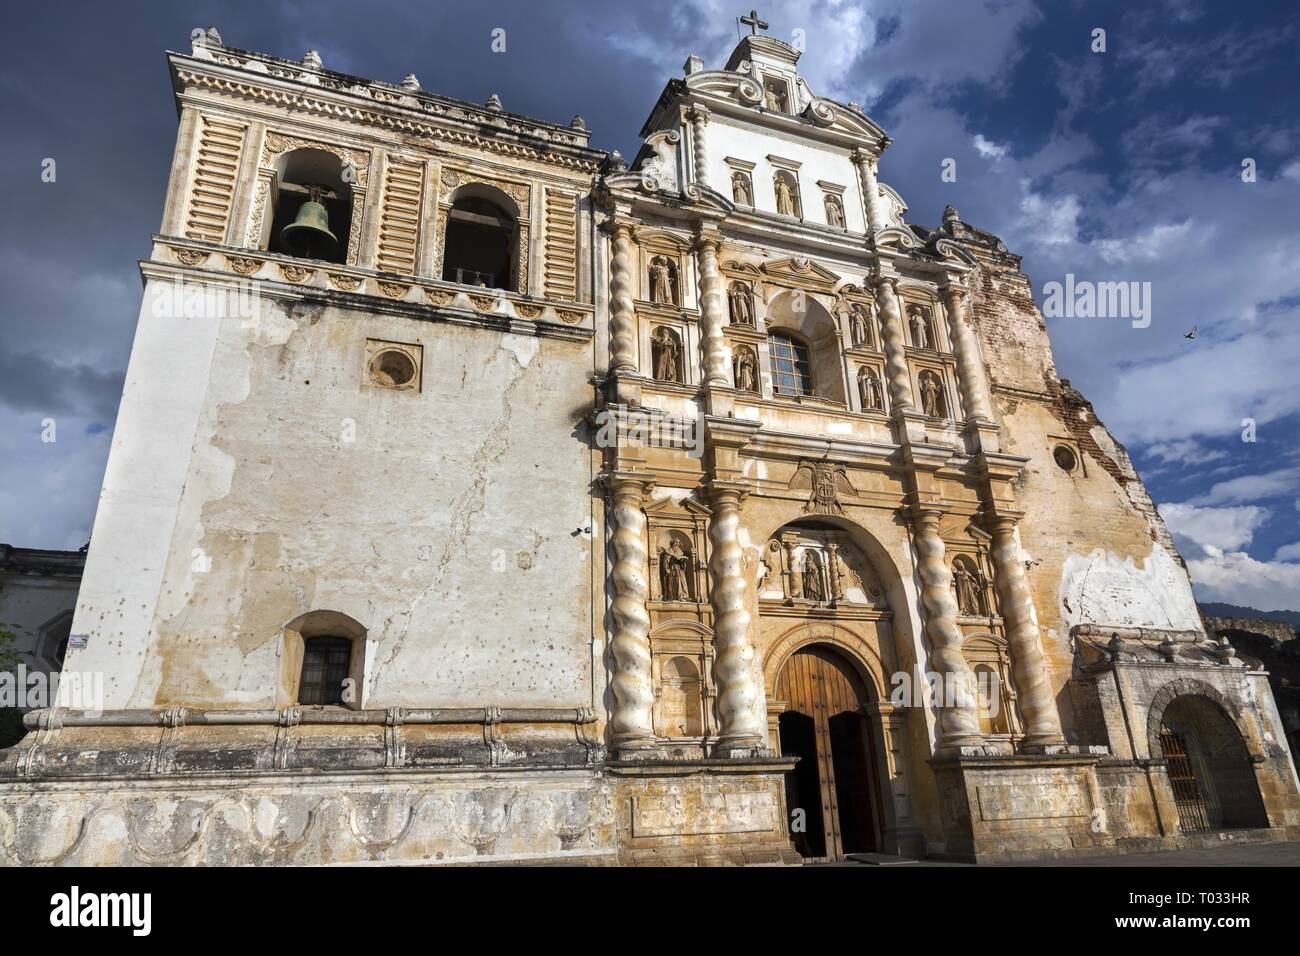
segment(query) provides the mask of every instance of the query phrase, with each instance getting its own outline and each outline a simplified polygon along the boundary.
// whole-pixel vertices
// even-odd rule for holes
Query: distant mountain
[[[1202,614],[1208,616],[1232,618],[1252,618],[1281,621],[1291,624],[1300,634],[1300,611],[1290,610],[1284,610],[1264,611],[1256,608],[1216,602],[1197,602]]]

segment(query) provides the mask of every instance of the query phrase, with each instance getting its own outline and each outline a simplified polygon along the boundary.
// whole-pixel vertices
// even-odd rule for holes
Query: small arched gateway
[[[1180,829],[1183,833],[1262,827],[1269,826],[1249,752],[1237,727],[1221,706],[1209,697],[1195,694],[1183,694],[1170,701],[1159,717],[1159,749],[1164,759],[1178,812]]]

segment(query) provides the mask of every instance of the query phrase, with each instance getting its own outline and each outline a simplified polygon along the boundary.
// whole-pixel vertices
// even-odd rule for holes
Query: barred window
[[[352,642],[345,638],[331,637],[312,637],[305,640],[303,663],[297,702],[302,705],[339,705],[343,703],[344,682],[348,678]]]
[[[789,335],[779,332],[772,332],[768,335],[774,392],[783,395],[813,395],[813,386],[808,346]]]

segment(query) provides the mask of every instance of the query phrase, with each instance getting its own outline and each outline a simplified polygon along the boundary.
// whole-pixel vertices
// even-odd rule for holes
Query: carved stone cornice
[[[475,106],[429,96],[381,98],[356,92],[356,88],[329,89],[267,74],[247,73],[240,66],[216,64],[173,53],[172,62],[178,94],[189,88],[204,89],[254,102],[295,110],[314,117],[346,121],[387,131],[556,166],[583,173],[597,173],[605,154],[578,142],[582,138],[539,123],[526,124],[513,117],[504,121],[500,114],[481,114]],[[437,123],[423,119],[421,111],[438,117]]]

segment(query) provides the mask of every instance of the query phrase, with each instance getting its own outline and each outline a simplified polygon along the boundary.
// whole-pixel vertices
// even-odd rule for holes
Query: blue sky
[[[1114,435],[1127,445],[1189,563],[1199,597],[1266,608],[1300,608],[1300,211],[1300,22],[1294,2],[1213,3],[1206,0],[1130,2],[870,0],[856,3],[772,3],[760,9],[775,36],[805,45],[801,69],[818,94],[860,103],[895,139],[881,163],[881,178],[902,192],[915,222],[933,226],[947,203],[1021,253],[1039,301],[1045,284],[1073,273],[1078,279],[1151,282],[1153,318],[1148,329],[1115,319],[1048,319],[1059,371],[1090,398]],[[137,267],[158,224],[176,124],[163,50],[187,49],[190,29],[215,23],[228,44],[293,57],[317,48],[329,68],[394,82],[415,71],[426,89],[481,102],[496,91],[508,110],[562,122],[582,113],[598,146],[634,155],[637,131],[665,82],[692,52],[719,67],[736,40],[737,7],[708,2],[652,5],[608,2],[360,4],[315,0],[309,3],[50,4],[32,16],[10,13],[0,47],[0,116],[8,143],[0,162],[7,188],[0,245],[0,541],[27,546],[78,547],[88,538],[141,293]],[[42,159],[58,163],[55,183],[41,182]],[[493,29],[506,29],[505,53],[490,49]],[[956,183],[940,179],[946,158],[957,160]],[[1106,30],[1106,52],[1091,52],[1095,28]],[[1256,181],[1241,181],[1244,158],[1255,160]],[[1246,418],[1255,420],[1255,442],[1241,440]],[[41,440],[46,419],[55,421],[55,442]]]

